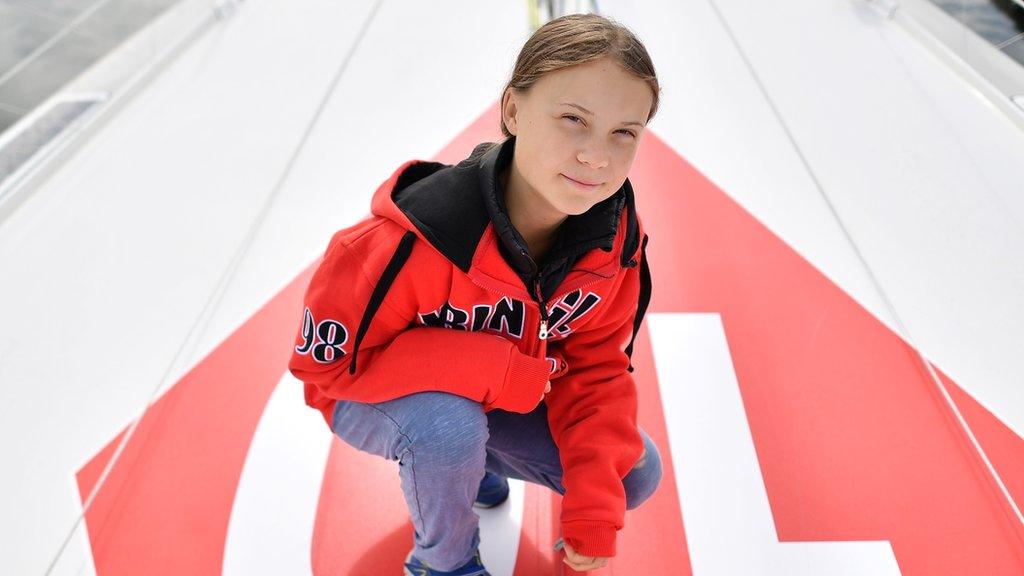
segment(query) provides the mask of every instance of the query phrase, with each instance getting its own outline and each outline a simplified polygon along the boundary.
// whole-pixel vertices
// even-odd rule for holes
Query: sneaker
[[[480,483],[479,491],[473,506],[477,508],[491,508],[499,505],[508,499],[510,492],[508,479],[502,476],[487,471]]]
[[[426,563],[420,560],[413,555],[413,551],[410,551],[405,560],[404,567],[404,576],[491,576],[482,563],[479,550],[476,551],[474,558],[458,569],[451,571],[442,571],[433,569]]]

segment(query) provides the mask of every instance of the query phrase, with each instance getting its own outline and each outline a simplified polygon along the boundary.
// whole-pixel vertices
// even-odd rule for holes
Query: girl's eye
[[[575,125],[576,121],[582,121],[580,118],[574,115],[565,115],[561,118],[570,119]],[[617,132],[619,132],[627,135],[633,138],[636,138],[636,134],[634,132],[627,130],[621,130]]]

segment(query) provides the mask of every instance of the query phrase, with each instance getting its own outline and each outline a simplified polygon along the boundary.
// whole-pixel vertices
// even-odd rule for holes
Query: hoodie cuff
[[[502,391],[492,403],[491,407],[524,414],[530,412],[538,406],[550,373],[550,365],[546,359],[538,359],[520,352],[513,345]]]
[[[616,548],[617,532],[614,526],[604,522],[573,521],[562,523],[562,535],[563,541],[568,542],[576,552],[585,556],[610,558],[616,555]]]

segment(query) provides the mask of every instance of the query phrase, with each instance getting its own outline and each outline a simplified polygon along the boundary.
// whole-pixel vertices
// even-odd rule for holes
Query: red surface
[[[413,530],[401,489],[397,463],[359,451],[335,438],[332,443],[321,491],[312,545],[313,574],[324,575],[349,574],[402,574],[403,560],[412,546]]]
[[[641,215],[651,238],[648,249],[655,286],[649,312],[699,312],[721,314],[780,541],[890,540],[904,576],[1024,574],[1024,538],[1016,521],[918,360],[914,351],[650,132],[646,134],[631,175]],[[310,269],[279,293],[150,408],[86,517],[98,574],[217,574],[220,570],[228,519],[244,458],[264,405],[284,370],[300,317],[300,300]],[[315,527],[312,558],[315,574],[395,574],[411,544],[412,533],[394,465],[333,441]],[[640,331],[635,348],[635,374],[640,390],[640,421],[661,450],[665,474],[659,491],[641,508],[628,512],[617,555],[609,567],[593,574],[691,574],[670,449],[647,330]],[[1019,503],[1024,495],[1024,442],[947,378],[946,383]],[[558,496],[539,487],[529,486],[516,576],[543,574],[562,566],[549,549],[557,534]],[[448,163],[462,158],[478,141],[497,135],[497,111],[493,106],[437,156]],[[84,497],[109,455],[110,445],[77,473]]]
[[[85,516],[98,575],[220,574],[230,512],[249,444],[271,392],[282,376],[297,329],[296,319],[301,313],[301,294],[310,277],[307,271],[293,281],[182,378],[145,412],[139,425]],[[115,440],[78,472],[79,486],[91,484]]]

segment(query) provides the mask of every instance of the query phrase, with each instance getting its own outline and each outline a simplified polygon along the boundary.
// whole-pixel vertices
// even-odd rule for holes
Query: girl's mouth
[[[600,186],[601,183],[589,184],[584,183],[573,179],[563,174],[559,174],[564,178],[572,185],[577,188],[583,190],[591,190],[595,189]]]

